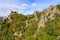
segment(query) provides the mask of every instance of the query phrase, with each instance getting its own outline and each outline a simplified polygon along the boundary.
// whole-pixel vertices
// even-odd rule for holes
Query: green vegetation
[[[43,27],[40,28],[38,32],[38,28],[39,28],[38,22],[39,23],[39,21],[41,21],[42,19],[41,19],[41,14],[47,14],[45,12],[42,11],[43,12],[35,11],[35,13],[31,15],[29,14],[29,15],[23,15],[23,14],[19,14],[18,12],[13,12],[13,11],[11,11],[10,15],[8,15],[8,17],[4,17],[3,20],[0,19],[0,40],[60,40],[60,37],[59,36],[60,36],[60,16],[59,13],[56,12],[56,13],[54,13],[54,17],[56,18],[54,20],[50,20],[50,19],[49,20],[47,19],[47,21],[44,24],[46,25]],[[48,19],[51,13],[48,14],[48,16],[44,15],[44,16],[46,16]],[[60,6],[58,5],[57,6],[59,10],[60,8],[59,8]],[[37,19],[35,18],[35,15],[37,16]],[[45,20],[45,18],[42,17]],[[51,10],[53,10],[53,8]],[[46,11],[46,10],[45,10]],[[36,13],[36,14],[35,14]],[[37,19],[38,19],[38,20]],[[40,19],[41,19],[41,20]],[[37,21],[36,21],[37,20]],[[41,24],[42,24],[42,23]]]
[[[56,6],[58,7],[57,8],[60,10],[60,4]]]

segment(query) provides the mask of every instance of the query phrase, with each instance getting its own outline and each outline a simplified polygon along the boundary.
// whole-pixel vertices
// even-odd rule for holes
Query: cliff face
[[[0,37],[1,40],[6,40],[4,39],[9,40],[42,40],[40,39],[45,40],[53,40],[57,39],[58,36],[60,36],[60,31],[59,33],[60,29],[60,5],[55,5],[57,6],[51,6],[43,10],[42,12],[36,11],[31,15],[29,14],[30,15],[25,15],[19,14],[16,12],[11,12],[10,15],[9,15],[6,17],[4,17],[0,24],[1,26],[0,25],[1,29],[0,27],[1,31],[0,29],[1,34],[0,32],[1,37],[0,35],[1,39]],[[2,39],[2,37],[3,37],[3,38]]]

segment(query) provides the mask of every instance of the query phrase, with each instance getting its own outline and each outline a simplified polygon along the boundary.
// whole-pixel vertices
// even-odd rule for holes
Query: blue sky
[[[11,11],[16,11],[25,15],[28,14],[32,14],[35,10],[39,10],[40,11],[50,6],[51,5],[55,5],[60,4],[60,0],[0,0],[0,16],[4,16],[8,15]]]

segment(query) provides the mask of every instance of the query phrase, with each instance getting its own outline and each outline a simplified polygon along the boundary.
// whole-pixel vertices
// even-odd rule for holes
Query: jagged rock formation
[[[43,10],[42,12],[36,11],[31,15],[29,14],[30,15],[25,15],[19,14],[16,12],[12,12],[1,20],[0,23],[0,33],[1,31],[0,36],[1,34],[0,38],[1,40],[5,40],[4,38],[7,38],[5,39],[8,40],[53,40],[58,39],[59,40],[59,37],[57,36],[60,36],[60,6],[59,5],[57,6],[51,6]],[[59,8],[58,9],[58,7],[59,7]],[[8,37],[9,37],[9,38],[8,39]],[[3,37],[3,38],[2,38],[2,37]]]

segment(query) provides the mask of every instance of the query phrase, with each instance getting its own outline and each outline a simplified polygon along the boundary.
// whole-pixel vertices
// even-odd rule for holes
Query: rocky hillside
[[[0,22],[0,40],[60,40],[60,5],[55,5],[57,6],[51,6],[45,9],[41,12],[37,11],[35,11],[33,12],[35,13],[26,15],[20,14],[17,12],[15,12],[11,11],[10,15],[5,16]]]

